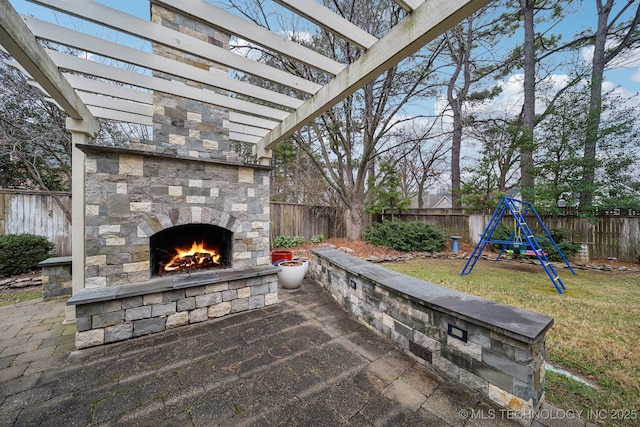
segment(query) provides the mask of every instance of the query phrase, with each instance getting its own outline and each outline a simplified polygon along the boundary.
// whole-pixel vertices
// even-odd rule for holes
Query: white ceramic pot
[[[295,289],[299,287],[308,270],[308,261],[287,261],[277,264],[282,269],[277,273],[279,282],[284,289]]]
[[[306,258],[297,258],[293,260],[295,261],[299,261],[303,262],[304,266],[306,267],[305,274],[309,271],[310,265],[310,263],[308,259]]]

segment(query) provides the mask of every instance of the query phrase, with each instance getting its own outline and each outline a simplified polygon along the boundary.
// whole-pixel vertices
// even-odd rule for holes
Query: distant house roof
[[[452,207],[452,199],[447,196],[442,196],[432,207],[432,208],[441,209],[447,208],[447,209]]]

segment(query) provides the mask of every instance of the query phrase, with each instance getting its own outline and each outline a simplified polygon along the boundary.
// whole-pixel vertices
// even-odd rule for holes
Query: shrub
[[[570,231],[563,228],[557,228],[553,229],[549,229],[549,233],[566,258],[569,259],[581,250],[581,244],[567,241],[570,235]],[[546,238],[539,238],[538,242],[545,253],[548,253],[548,259],[551,261],[562,261],[560,254],[555,249],[550,241]],[[545,235],[542,230],[535,235]]]
[[[315,235],[311,237],[311,242],[315,244],[321,243],[325,240],[324,239],[323,235]]]
[[[499,240],[508,241],[513,231],[513,229],[505,226],[505,225],[500,224],[494,231],[491,237],[491,240]],[[504,245],[496,243],[493,245],[495,250],[500,251]]]
[[[364,234],[364,240],[375,245],[383,246],[393,249],[403,251],[422,251],[437,252],[443,250],[446,240],[443,233],[430,224],[416,221],[411,222],[382,220],[383,221],[367,228]]]
[[[304,237],[300,236],[277,236],[273,241],[273,247],[278,248],[289,248],[302,245],[304,241]]]
[[[37,264],[49,257],[49,253],[55,246],[44,237],[30,234],[21,234],[19,235],[8,235],[0,236],[0,276],[4,276],[15,275],[25,273],[37,267]]]

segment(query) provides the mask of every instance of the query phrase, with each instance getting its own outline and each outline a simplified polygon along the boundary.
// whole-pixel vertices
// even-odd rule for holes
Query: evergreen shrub
[[[563,228],[555,228],[553,229],[549,229],[549,233],[552,237],[558,247],[567,259],[571,258],[580,251],[581,247],[580,243],[574,243],[566,240],[570,237],[570,231]],[[562,261],[560,254],[555,249],[550,241],[546,238],[540,238],[538,242],[543,251],[547,253],[549,261]],[[544,235],[544,233],[541,229],[536,235]]]
[[[54,249],[54,244],[47,240],[47,238],[30,234],[13,234],[0,236],[0,276],[8,276],[22,274],[27,272],[36,268],[38,263],[46,259],[50,256],[50,251]]]
[[[436,229],[432,224],[415,221],[409,222],[384,220],[369,227],[368,227],[364,234],[364,240],[375,245],[382,246],[396,250],[409,252],[412,251],[421,251],[438,252],[443,250],[446,240],[444,233]]]

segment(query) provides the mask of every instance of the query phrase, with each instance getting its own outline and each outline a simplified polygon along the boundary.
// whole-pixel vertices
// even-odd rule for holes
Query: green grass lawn
[[[35,299],[42,298],[42,288],[36,288],[23,291],[13,292],[0,293],[0,306],[10,305],[21,302]]]
[[[550,279],[539,264],[525,264],[513,261],[479,261],[470,275],[460,276],[465,260],[427,259],[403,263],[387,263],[385,267],[443,286],[555,317],[555,323],[546,336],[547,362],[571,372],[596,385],[594,389],[562,375],[546,373],[546,401],[561,408],[578,410],[635,411],[635,420],[631,411],[622,422],[606,420],[606,425],[640,425],[640,274],[625,272],[578,271],[574,277],[568,269],[560,268],[558,272],[567,289],[563,295],[558,294]],[[606,412],[614,415],[626,413]]]

